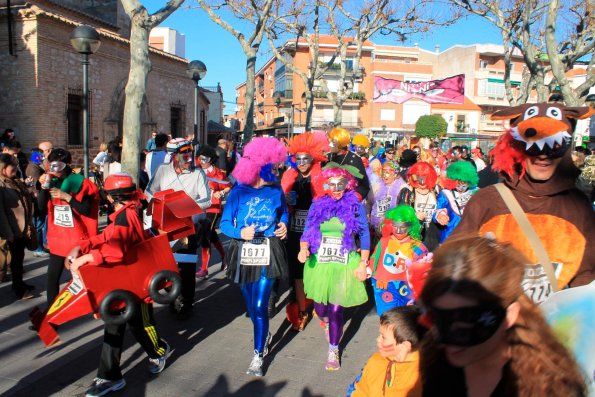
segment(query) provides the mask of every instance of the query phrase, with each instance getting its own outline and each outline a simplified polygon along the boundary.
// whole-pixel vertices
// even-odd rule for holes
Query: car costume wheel
[[[114,290],[106,295],[101,302],[99,308],[99,313],[101,317],[106,324],[120,325],[125,323],[131,319],[134,315],[137,307],[135,304],[135,298],[132,293],[124,290]]]
[[[148,287],[150,297],[155,302],[161,304],[169,304],[175,301],[175,299],[181,294],[181,279],[178,273],[170,270],[164,270],[157,273],[152,277]]]

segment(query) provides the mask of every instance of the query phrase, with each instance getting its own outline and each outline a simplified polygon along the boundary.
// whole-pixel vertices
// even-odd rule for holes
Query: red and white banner
[[[464,104],[464,74],[458,75],[439,80],[433,80],[429,81],[412,83],[389,79],[378,76],[374,77],[374,93],[373,102],[378,103],[403,103],[413,98],[417,98],[432,104],[449,104]]]

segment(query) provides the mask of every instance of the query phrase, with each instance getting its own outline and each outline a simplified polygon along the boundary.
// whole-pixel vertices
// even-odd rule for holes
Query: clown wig
[[[431,190],[435,187],[437,179],[437,174],[433,167],[429,163],[420,161],[416,163],[410,167],[407,174],[409,183],[413,188],[418,188],[422,187],[418,182],[418,177],[425,177],[425,182],[424,186]]]
[[[287,153],[285,147],[281,142],[274,138],[268,138],[262,137],[254,139],[245,146],[243,156],[238,162],[232,173],[239,183],[249,185],[255,184],[258,180],[259,176],[266,181],[274,180],[275,176],[271,172],[274,165],[285,161]]]
[[[403,204],[395,207],[386,212],[385,216],[385,220],[389,220],[397,222],[406,222],[411,224],[410,231],[409,229],[408,235],[414,239],[421,240],[421,225],[416,215],[415,211],[412,207],[408,205]],[[385,222],[383,229],[383,235],[388,235],[392,234],[392,223]]]
[[[317,196],[330,195],[330,191],[327,184],[329,178],[336,177],[342,177],[347,179],[346,191],[352,191],[356,189],[357,183],[356,179],[345,169],[336,167],[337,168],[331,168],[323,169],[319,176],[315,178],[314,182],[314,186],[315,190]]]
[[[473,189],[477,186],[479,179],[476,169],[470,162],[462,160],[450,164],[447,168],[447,178],[442,181],[442,184],[444,188],[452,190],[452,189],[456,188],[457,180],[469,184],[469,188]]]
[[[351,138],[350,133],[346,130],[340,127],[336,127],[329,131],[328,136],[329,141],[334,141],[337,143],[337,147],[341,149],[345,149],[349,146]]]
[[[288,151],[293,157],[298,153],[307,153],[317,162],[327,161],[325,154],[329,150],[328,145],[328,140],[324,133],[318,132],[314,133],[310,132],[300,134],[296,135],[288,141]]]

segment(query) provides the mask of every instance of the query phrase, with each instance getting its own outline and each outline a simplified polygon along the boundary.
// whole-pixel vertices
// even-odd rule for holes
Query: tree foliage
[[[511,105],[526,103],[532,90],[536,90],[539,103],[547,101],[549,94],[559,87],[567,105],[576,106],[583,103],[590,87],[595,84],[594,60],[595,40],[595,5],[594,1],[569,0],[562,3],[558,0],[450,0],[455,4],[470,14],[484,18],[500,30],[504,47],[505,73],[504,79],[507,99]],[[577,87],[573,87],[570,80],[566,78],[565,73],[572,69],[576,62],[583,57],[588,57],[587,79]],[[511,71],[512,59],[515,54],[520,54],[526,66],[522,76],[522,83],[517,92],[513,90],[511,82]]]
[[[422,115],[417,121],[415,125],[415,135],[420,138],[429,138],[434,139],[445,135],[447,128],[447,123],[441,115]]]

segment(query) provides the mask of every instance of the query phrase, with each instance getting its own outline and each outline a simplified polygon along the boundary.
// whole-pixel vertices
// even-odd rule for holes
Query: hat
[[[183,138],[174,138],[167,143],[167,152],[172,153],[178,153],[188,151],[192,152],[192,145],[191,141],[188,140]]]
[[[407,168],[412,166],[413,165],[417,162],[417,155],[414,150],[409,149],[405,149],[402,153],[401,157],[399,161],[399,165],[403,168]]]

